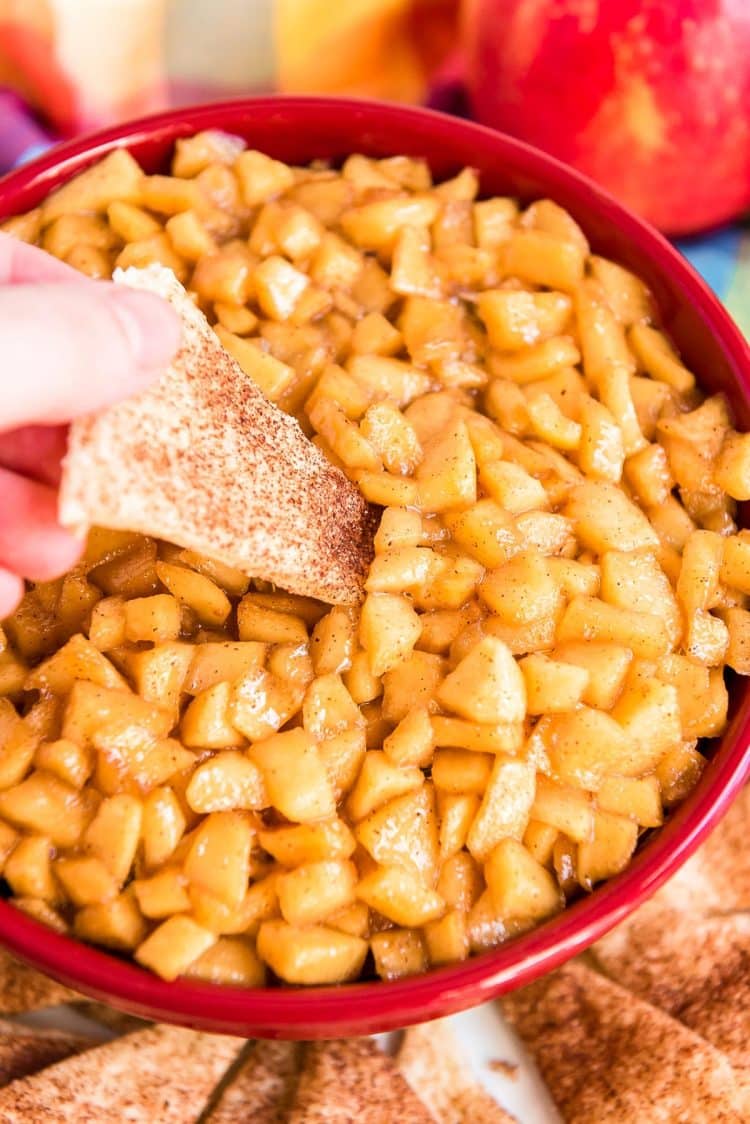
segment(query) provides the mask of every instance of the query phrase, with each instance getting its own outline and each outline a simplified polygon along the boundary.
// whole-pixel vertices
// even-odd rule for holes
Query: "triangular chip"
[[[289,1124],[381,1124],[388,1121],[396,1121],[400,1124],[434,1124],[433,1117],[411,1089],[391,1058],[387,1057],[371,1039],[349,1039],[309,1044],[305,1049],[297,1092],[287,1118]]]
[[[219,342],[208,323],[168,268],[155,265],[116,273],[115,280],[165,296],[180,313],[183,331],[182,345],[170,369],[146,392],[72,425],[60,492],[60,521],[79,531],[93,525],[145,533],[202,553],[293,592],[335,603],[358,601],[372,550],[373,515],[356,487],[309,441],[296,421],[269,402]]]
[[[683,1022],[725,1053],[733,1065],[747,1115],[750,1120],[750,914],[740,914],[706,917],[663,909],[646,911],[638,910],[626,924],[615,929],[596,944],[592,950],[600,967],[621,985]]]
[[[95,1040],[86,1036],[27,1026],[0,1019],[0,1086],[4,1086],[12,1081],[34,1073],[75,1053],[79,1053],[95,1044]]]
[[[0,949],[0,1013],[5,1014],[21,1013],[72,1001],[80,998],[76,993],[37,971],[21,963],[4,951]]]
[[[502,1108],[476,1080],[454,1034],[444,1019],[407,1029],[396,1059],[400,1069],[413,1089],[427,1106],[440,1124],[513,1124],[514,1118]]]
[[[503,998],[502,1009],[535,1061],[566,1124],[707,1124],[742,1121],[734,1073],[727,1057],[687,1027],[575,960],[529,986]]]
[[[210,1115],[210,1124],[277,1124],[292,1097],[296,1084],[299,1067],[300,1047],[298,1043],[281,1041],[258,1041],[252,1048],[247,1059],[227,1086]]]
[[[242,1040],[218,1035],[210,1035],[170,1026],[158,1026],[126,1036],[67,1059],[36,1074],[13,1082],[0,1092],[0,1120],[5,1124],[28,1124],[32,1121],[46,1121],[50,1124],[81,1124],[87,1120],[99,1124],[183,1124],[198,1117],[205,1102],[240,1048]]]

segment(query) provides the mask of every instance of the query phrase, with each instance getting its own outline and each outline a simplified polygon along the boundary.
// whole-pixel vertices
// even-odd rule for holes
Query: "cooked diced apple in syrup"
[[[495,637],[484,637],[445,679],[438,692],[438,701],[446,708],[474,722],[483,723],[524,721],[526,713],[526,689],[522,673],[506,645]]]
[[[258,953],[279,978],[290,984],[335,984],[358,978],[368,950],[368,943],[361,938],[318,925],[299,928],[282,921],[270,920],[261,924],[257,940]]]
[[[335,813],[336,805],[330,781],[314,739],[302,729],[294,729],[254,743],[248,753],[262,773],[269,804],[292,822],[306,823],[331,816]]]
[[[496,759],[479,809],[470,829],[467,841],[468,850],[478,862],[484,862],[501,838],[510,837],[521,839],[528,823],[535,796],[535,771],[533,766],[527,762],[499,755]]]
[[[645,284],[621,265],[594,254],[577,221],[553,200],[481,199],[472,168],[438,184],[421,158],[349,156],[340,167],[292,167],[213,129],[178,141],[169,174],[146,175],[126,152],[112,153],[2,228],[92,277],[109,277],[115,266],[167,266],[181,282],[249,383],[297,421],[319,451],[377,511],[372,559],[362,558],[362,600],[333,606],[256,578],[221,559],[126,530],[91,528],[82,560],[61,578],[33,583],[0,630],[0,867],[16,907],[57,931],[127,954],[157,974],[232,986],[332,985],[360,978],[366,962],[381,979],[400,979],[499,945],[556,913],[566,901],[626,868],[640,839],[693,791],[707,762],[701,741],[724,733],[730,707],[724,669],[750,674],[750,530],[739,529],[750,492],[750,435],[738,432],[725,395],[706,396],[660,323],[658,308]]]
[[[518,919],[541,919],[561,909],[563,904],[562,894],[555,880],[548,870],[534,859],[521,842],[509,837],[501,841],[490,854],[485,865],[485,876],[493,904],[498,913],[509,920]]]

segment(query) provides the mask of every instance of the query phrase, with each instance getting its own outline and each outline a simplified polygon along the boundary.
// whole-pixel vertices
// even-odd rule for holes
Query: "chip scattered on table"
[[[0,1019],[0,1087],[8,1085],[12,1081],[35,1073],[74,1054],[80,1053],[96,1044],[96,1040],[86,1036],[53,1029],[32,1027]]]
[[[102,1124],[172,1124],[182,1124],[198,1116],[205,1102],[241,1047],[241,1040],[221,1035],[211,1035],[169,1026],[159,1026],[126,1036],[50,1066],[36,1074],[13,1082],[0,1092],[0,1119],[5,1124],[28,1124],[32,1120],[48,1120],[60,1124],[80,1124],[87,1119]]]
[[[621,986],[679,1020],[726,1054],[734,1068],[745,1111],[750,1119],[750,914],[740,913],[703,917],[698,912],[680,913],[664,909],[636,912],[625,926],[617,927],[596,944],[592,951],[601,969]]]
[[[73,1001],[81,997],[77,993],[45,975],[15,959],[8,953],[0,948],[0,1013],[5,1015],[31,1011]]]
[[[540,980],[503,998],[501,1007],[536,1063],[566,1124],[691,1124],[698,1121],[739,1124],[741,1102],[735,1074],[727,1056],[676,1020],[575,960]]]
[[[308,1044],[305,1048],[297,1093],[288,1116],[289,1124],[365,1124],[380,1124],[392,1118],[402,1124],[434,1124],[433,1117],[409,1086],[392,1059],[386,1056],[371,1039],[346,1039]]]
[[[293,1095],[296,1083],[302,1046],[294,1042],[261,1040],[254,1044],[240,1069],[230,1080],[210,1115],[210,1124],[278,1124]]]

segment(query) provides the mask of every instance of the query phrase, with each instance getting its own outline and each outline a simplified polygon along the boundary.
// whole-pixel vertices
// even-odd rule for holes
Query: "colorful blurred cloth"
[[[0,0],[0,86],[17,91],[59,135],[69,135],[120,119],[137,116],[165,106],[167,91],[164,49],[168,0]]]
[[[432,76],[457,41],[460,0],[285,0],[91,0],[0,0],[0,85],[15,89],[64,135],[156,109],[170,100],[203,100],[264,87],[289,92],[340,92],[415,102],[422,101]]]
[[[679,248],[722,300],[748,339],[750,339],[750,228],[746,223],[717,231],[705,236],[678,243]]]

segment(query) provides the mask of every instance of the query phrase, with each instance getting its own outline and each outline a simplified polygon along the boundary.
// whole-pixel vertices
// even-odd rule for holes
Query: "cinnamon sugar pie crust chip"
[[[174,362],[154,385],[137,396],[73,423],[63,470],[59,510],[61,524],[82,533],[93,525],[144,533],[199,552],[294,593],[311,596],[333,604],[359,601],[372,552],[373,514],[356,487],[309,441],[296,421],[269,402],[221,345],[208,322],[169,269],[154,265],[115,271],[116,282],[162,295],[177,309],[182,321],[182,343]]]

